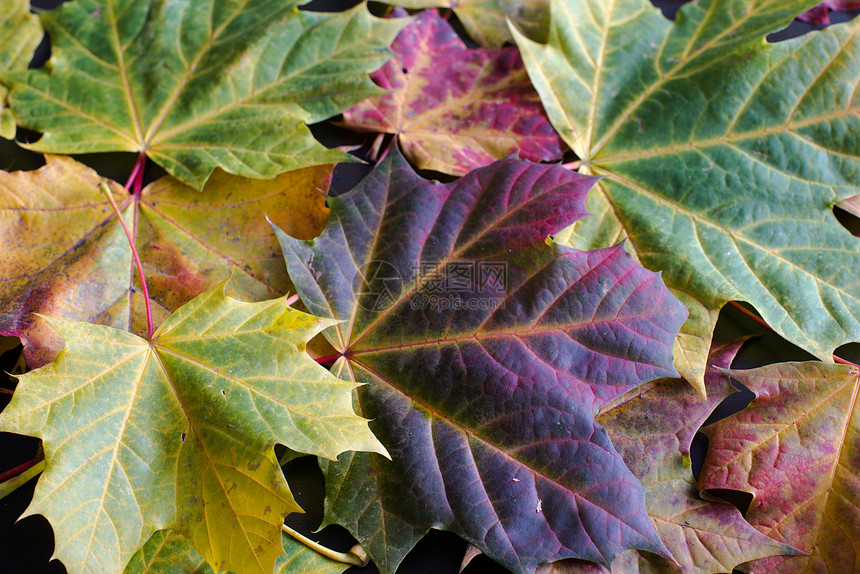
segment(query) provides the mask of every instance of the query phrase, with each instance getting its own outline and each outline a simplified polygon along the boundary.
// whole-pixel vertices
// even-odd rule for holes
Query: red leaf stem
[[[102,188],[120,222],[128,240],[133,258],[141,281],[147,319],[147,331],[148,335],[147,340],[151,340],[154,332],[150,302],[147,285],[142,266],[132,233],[125,221],[107,184],[103,183]]]

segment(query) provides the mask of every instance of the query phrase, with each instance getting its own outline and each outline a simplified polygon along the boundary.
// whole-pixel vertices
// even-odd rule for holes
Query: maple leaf
[[[155,533],[130,561],[123,574],[172,574],[180,572],[184,574],[216,574],[201,556],[177,533],[161,529]],[[349,565],[327,559],[317,552],[283,534],[282,539],[286,552],[279,557],[275,565],[275,574],[341,574]]]
[[[808,556],[773,558],[751,563],[744,570],[754,573],[775,572],[790,574],[797,572],[851,572],[860,568],[860,491],[858,430],[860,426],[860,410],[856,407],[860,379],[856,366],[806,362],[777,364],[744,371],[729,371],[731,375],[755,393],[756,397],[747,409],[705,428],[710,444],[699,479],[699,488],[741,490],[754,495],[745,517],[760,531],[803,550]]]
[[[282,549],[281,528],[285,514],[298,511],[273,452],[276,441],[298,451],[332,458],[351,447],[385,453],[362,419],[353,413],[350,396],[354,385],[336,378],[304,354],[304,343],[331,323],[288,308],[284,298],[256,303],[241,302],[226,296],[224,283],[186,303],[162,324],[150,343],[133,334],[108,327],[45,317],[64,339],[66,346],[54,363],[22,376],[10,403],[0,415],[1,431],[35,436],[43,439],[46,466],[26,514],[43,514],[54,526],[57,556],[71,573],[118,573],[155,530],[170,528],[182,533],[215,569],[270,574]]]
[[[840,0],[829,0],[819,4],[813,8],[799,15],[797,19],[815,24],[819,24],[830,25],[830,10],[843,11],[850,11],[860,9],[860,2]]]
[[[395,148],[354,191],[330,200],[331,214],[327,229],[313,241],[298,241],[278,230],[291,279],[309,311],[341,321],[324,333],[341,356],[335,370],[365,385],[357,392],[357,403],[392,456],[391,462],[373,455],[349,454],[334,464],[325,464],[327,521],[346,525],[361,542],[382,572],[392,572],[424,532],[432,527],[452,530],[501,563],[517,572],[532,571],[543,562],[574,556],[609,564],[626,547],[665,552],[645,512],[643,491],[593,417],[599,406],[647,380],[672,374],[670,345],[686,314],[654,274],[637,265],[620,246],[586,253],[545,242],[545,238],[585,214],[584,197],[595,181],[560,167],[507,158],[446,185],[421,180]]]
[[[716,343],[710,355],[709,368],[706,377],[707,399],[693,391],[687,383],[677,379],[655,381],[635,389],[604,408],[596,420],[606,429],[627,465],[647,489],[646,506],[658,532],[674,558],[674,564],[659,557],[633,551],[624,552],[613,564],[612,572],[629,574],[660,573],[710,574],[732,571],[735,566],[752,560],[777,554],[797,554],[792,547],[772,540],[752,527],[734,506],[703,500],[699,495],[691,467],[690,448],[695,433],[720,402],[735,391],[719,368],[729,366],[743,340]],[[575,561],[563,561],[541,568],[540,574],[609,573],[603,566]]]
[[[391,46],[396,56],[370,77],[389,93],[366,100],[344,112],[344,123],[349,127],[366,131],[396,134],[406,156],[420,168],[460,175],[517,152],[523,159],[538,161],[561,160],[563,145],[546,117],[539,99],[527,76],[517,49],[513,47],[497,50],[468,49],[448,22],[440,18],[436,10],[428,10],[420,14],[402,30]],[[394,10],[395,15],[406,15],[403,10]]]
[[[143,334],[147,332],[142,292],[132,269],[131,254],[126,236],[99,186],[103,180],[96,172],[69,158],[48,156],[46,165],[35,172],[0,173],[0,244],[0,266],[6,271],[0,282],[0,333],[21,337],[31,369],[51,361],[63,344],[47,325],[32,318],[35,313],[105,324]],[[110,183],[128,222],[137,221],[136,244],[146,271],[156,326],[181,305],[230,276],[238,294],[247,299],[262,300],[282,295],[290,286],[277,242],[266,222],[266,216],[301,236],[310,239],[323,229],[328,215],[323,192],[329,184],[332,166],[320,166],[283,174],[270,181],[250,180],[216,171],[202,194],[167,176],[146,187],[139,196],[130,195],[116,183]],[[214,213],[218,215],[218,225],[212,225]]]
[[[299,12],[295,0],[247,0],[225,4],[216,0],[76,0],[39,15],[52,40],[53,55],[45,69],[7,74],[2,79],[11,86],[10,103],[19,124],[44,133],[41,139],[24,147],[50,153],[81,153],[123,151],[145,153],[178,179],[200,189],[217,166],[234,174],[264,179],[300,167],[350,160],[346,154],[326,149],[312,137],[305,123],[319,122],[380,91],[366,76],[389,57],[387,47],[403,23],[373,18],[362,5],[340,14]]]
[[[510,19],[533,39],[538,40],[545,39],[549,21],[549,4],[547,0],[397,0],[396,5],[407,9],[438,8],[449,8],[455,13],[470,37],[478,44],[488,48],[497,49],[507,42],[513,42],[505,20]]]
[[[29,0],[7,0],[4,4],[4,9],[0,16],[0,72],[26,69],[35,50],[42,38],[43,32],[37,17],[29,13]],[[16,128],[14,118],[6,105],[7,89],[0,84],[0,137],[10,139],[14,137]]]
[[[667,285],[687,304],[691,315],[676,346],[676,366],[683,376],[702,389],[706,354],[718,309],[729,300],[747,300],[781,336],[828,362],[834,347],[860,338],[860,286],[853,271],[860,266],[859,242],[836,222],[831,208],[838,200],[858,194],[860,109],[859,20],[771,46],[762,41],[766,34],[784,27],[814,1],[699,1],[682,6],[673,24],[646,0],[552,0],[549,44],[536,44],[518,33],[516,39],[530,76],[556,129],[582,160],[582,172],[607,176],[597,184],[586,205],[595,216],[581,222],[558,240],[583,249],[629,237],[628,248],[648,269],[661,270]]]

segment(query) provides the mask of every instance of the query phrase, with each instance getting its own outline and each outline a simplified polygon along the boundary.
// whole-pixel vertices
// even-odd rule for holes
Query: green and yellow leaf
[[[177,533],[166,530],[161,530],[156,532],[134,556],[125,569],[124,574],[216,574],[206,562],[182,536]],[[347,564],[333,561],[310,549],[283,533],[282,537],[285,553],[277,559],[274,574],[339,574],[348,568]]]
[[[331,323],[288,308],[284,299],[248,304],[225,296],[223,283],[180,308],[161,325],[150,343],[133,334],[109,327],[45,318],[67,343],[55,362],[23,376],[11,402],[0,416],[0,430],[42,438],[47,464],[26,514],[43,514],[55,528],[56,555],[71,573],[118,573],[155,531],[167,528],[180,532],[215,570],[270,574],[282,552],[281,528],[285,514],[301,510],[292,498],[274,454],[275,442],[296,450],[332,459],[349,448],[385,453],[363,419],[353,413],[350,395],[354,385],[337,379],[305,355],[305,342]]]

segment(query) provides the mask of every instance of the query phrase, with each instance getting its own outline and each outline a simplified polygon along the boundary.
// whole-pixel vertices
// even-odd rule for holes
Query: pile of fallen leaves
[[[860,18],[776,44],[765,40],[798,17],[825,23],[829,9],[856,10],[854,2],[699,0],[684,4],[671,21],[647,0],[409,0],[330,13],[300,10],[294,0],[72,0],[33,16],[26,0],[10,0],[0,17],[0,135],[45,156],[42,168],[0,173],[0,334],[21,342],[27,367],[0,417],[0,431],[41,438],[43,457],[0,479],[4,495],[42,470],[28,513],[45,515],[55,531],[55,555],[70,573],[339,572],[347,568],[284,533],[284,516],[299,511],[281,465],[299,455],[317,456],[325,478],[325,519],[348,529],[381,573],[393,573],[429,529],[451,530],[470,544],[466,559],[482,553],[514,572],[581,573],[851,572],[860,569],[860,372],[839,347],[860,340],[860,243],[835,217],[860,211]],[[730,370],[744,339],[714,340],[718,314],[730,302],[816,359]],[[80,161],[95,153],[133,152],[137,159],[125,182],[111,181]],[[307,125],[322,123],[369,134],[362,149],[322,146]],[[360,161],[351,150],[374,166],[349,192],[329,192],[335,164]],[[748,409],[702,428],[718,404],[735,392],[731,378],[756,393]],[[701,427],[711,441],[700,474],[692,474],[691,441]],[[53,54],[43,67],[26,69],[45,33]],[[716,497],[728,490],[753,495],[744,512]],[[159,165],[165,176],[145,182],[146,163]]]

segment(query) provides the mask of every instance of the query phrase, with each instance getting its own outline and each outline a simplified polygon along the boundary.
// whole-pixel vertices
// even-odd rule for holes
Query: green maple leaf
[[[405,22],[374,19],[362,5],[340,14],[298,12],[296,0],[227,2],[223,0],[75,0],[40,16],[53,42],[53,55],[45,69],[4,75],[4,80],[11,86],[10,103],[19,124],[45,134],[28,148],[53,153],[128,151],[145,153],[183,182],[200,189],[216,166],[235,174],[264,179],[303,166],[347,161],[348,155],[327,149],[313,139],[306,125],[332,116],[380,90],[366,77],[389,57],[387,46]]]
[[[337,379],[305,355],[305,342],[331,323],[288,308],[284,298],[260,303],[241,302],[226,296],[224,283],[182,306],[161,325],[150,343],[132,334],[108,327],[46,318],[65,340],[66,347],[55,362],[23,376],[11,402],[0,416],[0,430],[40,437],[45,445],[46,469],[37,486],[28,514],[42,513],[55,526],[56,555],[72,573],[118,573],[155,530],[168,528],[181,532],[215,569],[270,574],[282,550],[281,528],[285,514],[300,510],[290,493],[273,452],[276,441],[298,451],[333,459],[347,448],[385,452],[362,419],[353,413],[350,395],[354,385]]]
[[[516,35],[526,66],[554,126],[582,160],[582,172],[604,175],[589,198],[588,209],[595,217],[577,224],[563,240],[584,249],[629,237],[629,250],[648,268],[662,271],[666,283],[689,307],[691,315],[676,344],[676,368],[702,391],[705,359],[718,309],[729,300],[748,300],[780,335],[826,361],[836,346],[860,339],[860,290],[855,271],[860,263],[858,243],[835,219],[831,209],[837,201],[857,194],[860,181],[860,46],[860,20],[771,46],[764,41],[765,35],[787,25],[795,15],[814,5],[816,1],[699,1],[683,6],[673,24],[646,0],[552,0],[550,40],[545,46]]]
[[[29,0],[10,0],[5,2],[3,11],[0,15],[0,71],[25,70],[35,50],[42,38],[43,32],[37,17],[29,13]],[[7,89],[0,85],[0,137],[9,139],[15,136],[15,123],[10,110],[6,106]]]

